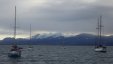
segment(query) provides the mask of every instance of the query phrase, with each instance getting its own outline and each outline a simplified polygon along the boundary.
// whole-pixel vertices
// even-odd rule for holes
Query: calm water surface
[[[11,58],[8,57],[7,54],[8,53],[10,49],[10,45],[0,45],[0,64],[113,64],[113,47],[111,46],[110,45],[107,49],[108,52],[106,53],[100,53],[94,52],[94,47],[92,46],[51,46],[37,45],[33,45],[33,49],[28,49],[29,46],[27,45],[21,45],[21,47],[23,47],[22,53],[22,57],[20,58],[15,59]]]

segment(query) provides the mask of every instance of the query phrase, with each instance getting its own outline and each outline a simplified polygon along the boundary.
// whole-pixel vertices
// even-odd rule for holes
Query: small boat
[[[21,49],[23,48],[19,48],[16,44],[16,5],[15,8],[15,21],[14,25],[15,23],[14,28],[14,44],[13,44],[11,49],[8,54],[8,57],[15,58],[21,57]]]
[[[29,39],[31,44],[32,33],[31,32],[31,23],[30,25],[30,34],[29,32],[30,37]],[[33,47],[30,43],[28,49],[31,50],[33,49]]]
[[[100,18],[98,20],[98,28],[97,26],[98,31],[98,35],[96,45],[94,50],[96,51],[94,52],[107,52],[107,50],[106,46],[103,46],[102,38],[101,34],[102,36],[102,31],[101,33],[102,29],[103,25],[102,27],[102,20],[101,22],[102,16],[100,16]]]
[[[12,45],[12,48],[8,54],[8,57],[17,58],[17,57],[21,57],[21,50],[19,49],[22,49],[16,46],[18,45],[14,45],[13,47]]]
[[[29,46],[28,49],[31,50],[34,48],[31,46]]]

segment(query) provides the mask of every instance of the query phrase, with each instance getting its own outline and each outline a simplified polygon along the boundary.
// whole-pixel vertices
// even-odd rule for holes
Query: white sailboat
[[[98,20],[98,28],[97,26],[98,31],[98,35],[96,45],[94,50],[97,52],[107,52],[106,47],[107,46],[103,46],[102,39],[102,31],[101,33],[102,29],[102,26],[103,28],[102,23],[102,16],[100,16]]]
[[[31,23],[30,25],[30,44],[31,42]],[[31,43],[28,48],[30,51],[33,47],[32,45],[31,47]]]
[[[19,48],[16,44],[16,26],[17,28],[16,23],[16,5],[15,7],[15,16],[14,29],[14,44],[13,44],[11,49],[8,54],[8,56],[14,58],[21,57],[21,49],[23,48]]]

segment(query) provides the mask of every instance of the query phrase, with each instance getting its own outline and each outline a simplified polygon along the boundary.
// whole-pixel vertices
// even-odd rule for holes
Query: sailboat
[[[97,26],[98,31],[98,35],[96,45],[94,50],[97,52],[107,52],[106,48],[107,47],[103,45],[102,40],[102,31],[101,33],[102,29],[102,26],[103,28],[102,23],[102,16],[100,16],[98,20],[98,28]]]
[[[31,41],[31,23],[30,25],[30,43]],[[28,49],[31,50],[33,47],[34,46],[29,45]]]
[[[15,7],[15,20],[14,25],[15,23],[14,28],[14,44],[13,44],[11,49],[8,54],[8,57],[17,58],[17,57],[21,57],[21,49],[23,48],[19,48],[16,44],[16,5]]]

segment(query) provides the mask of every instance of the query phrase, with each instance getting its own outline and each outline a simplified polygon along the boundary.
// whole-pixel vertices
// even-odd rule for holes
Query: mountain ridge
[[[42,35],[43,34],[39,34],[32,36],[31,40],[27,39],[20,38],[16,39],[16,44],[26,45],[25,44],[27,45],[28,44],[45,45],[95,45],[95,43],[97,40],[97,35],[90,34],[84,33],[76,35],[68,36],[68,37],[60,33],[59,34],[53,33],[55,34],[48,34],[50,35],[46,34]],[[113,36],[102,36],[102,40],[104,45],[109,45],[109,46],[113,45]],[[6,38],[0,41],[0,44],[13,44],[15,42],[14,38],[9,38],[11,37],[7,38]]]

